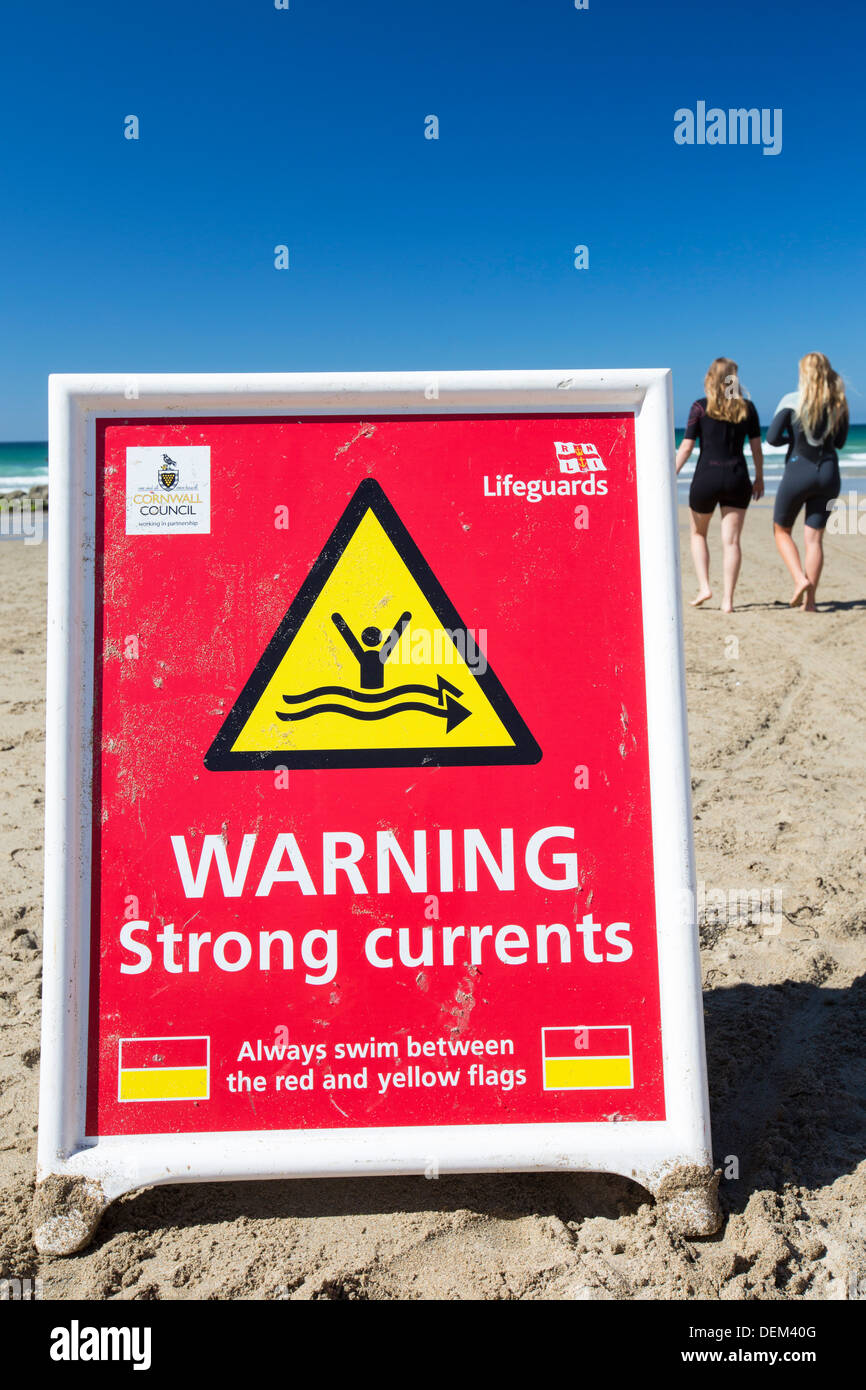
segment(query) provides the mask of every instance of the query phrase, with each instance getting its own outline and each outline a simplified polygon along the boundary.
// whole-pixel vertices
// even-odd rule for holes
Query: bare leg
[[[804,600],[803,607],[805,611],[816,611],[815,595],[822,571],[824,559],[823,546],[824,530],[805,525],[805,571],[812,585],[812,595]]]
[[[692,606],[698,607],[713,596],[709,584],[709,553],[707,541],[707,534],[712,515],[711,513],[700,513],[690,510],[691,526],[691,547],[692,557],[698,581],[698,594],[691,602]]]
[[[792,607],[798,606],[802,601],[811,599],[812,593],[811,581],[801,565],[798,551],[792,537],[792,528],[786,528],[774,523],[774,533],[777,547],[790,573],[795,585],[795,592],[790,602]]]
[[[746,509],[723,506],[721,510],[722,519],[721,524],[723,551],[724,597],[721,607],[723,612],[731,612],[733,608],[733,596],[741,565],[740,537],[746,514]]]

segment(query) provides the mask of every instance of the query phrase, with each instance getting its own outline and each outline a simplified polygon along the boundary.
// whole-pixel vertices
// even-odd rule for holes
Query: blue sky
[[[265,0],[148,0],[147,5],[49,2],[4,11],[0,160],[4,208],[0,224],[0,439],[44,439],[46,378],[50,371],[252,370],[672,366],[680,424],[712,357],[733,355],[763,418],[795,383],[797,357],[807,350],[824,350],[847,380],[854,420],[866,420],[866,336],[863,331],[865,197],[862,169],[864,9],[853,1],[701,4],[595,0],[578,12],[572,0],[436,0],[291,0],[288,12]],[[700,100],[721,107],[783,108],[783,148],[775,158],[755,146],[676,146],[673,113]],[[140,119],[140,140],[124,140],[123,121],[131,113]],[[589,246],[589,270],[573,269],[574,245]],[[273,269],[277,244],[290,247],[290,270]],[[424,139],[424,117],[439,117],[439,141]]]

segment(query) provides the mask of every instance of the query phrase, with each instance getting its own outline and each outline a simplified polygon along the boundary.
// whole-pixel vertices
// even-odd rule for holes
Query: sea
[[[31,487],[48,482],[48,442],[1,442],[0,447],[0,493],[18,490],[26,491]]]
[[[25,490],[48,481],[48,447],[46,442],[0,442],[0,493],[16,490]],[[839,454],[843,494],[852,491],[866,491],[866,424],[851,426],[845,448]],[[764,469],[765,492],[767,496],[773,496],[778,487],[784,465],[785,447],[773,448],[764,444]],[[677,480],[679,502],[687,503],[690,484],[698,452],[697,447]],[[680,443],[684,433],[681,429],[676,431],[676,444]],[[751,463],[750,454],[746,451],[747,462]]]
[[[866,424],[851,425],[845,447],[839,451],[840,472],[842,481],[841,496],[853,492],[866,492]],[[763,443],[765,497],[773,497],[777,490],[783,473],[786,447],[772,447]],[[698,444],[677,479],[678,501],[682,504],[688,504],[689,489],[698,455]],[[747,444],[745,454],[751,477],[755,477]],[[676,441],[677,447],[684,436],[684,429],[677,429]]]

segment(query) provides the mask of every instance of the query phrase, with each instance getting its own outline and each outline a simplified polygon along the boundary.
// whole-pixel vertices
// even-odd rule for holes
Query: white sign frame
[[[566,369],[519,371],[176,375],[57,375],[50,377],[50,488],[43,1032],[35,1225],[37,1247],[45,1253],[69,1254],[88,1242],[107,1203],[143,1185],[211,1180],[425,1173],[434,1161],[439,1174],[558,1170],[613,1172],[631,1178],[656,1194],[672,1227],[690,1236],[709,1234],[720,1225],[711,1150],[697,929],[683,653],[671,373],[665,369],[595,371]],[[493,1125],[84,1137],[89,975],[91,799],[90,776],[93,696],[96,420],[168,416],[444,414],[568,414],[589,411],[634,412],[649,752],[663,1051],[667,1120],[656,1122]]]

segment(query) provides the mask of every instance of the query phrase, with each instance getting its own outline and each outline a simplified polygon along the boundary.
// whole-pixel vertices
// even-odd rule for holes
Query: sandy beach
[[[726,1222],[719,1236],[698,1243],[670,1236],[645,1191],[620,1178],[574,1175],[209,1184],[150,1189],[114,1204],[89,1250],[68,1260],[38,1257],[31,1243],[30,1208],[34,1181],[39,1059],[46,546],[0,543],[3,661],[0,671],[0,840],[6,876],[0,927],[0,1277],[39,1277],[45,1299],[827,1299],[866,1298],[866,1111],[864,1076],[866,981],[866,764],[862,745],[866,646],[866,538],[828,534],[818,615],[788,610],[789,581],[772,543],[771,506],[759,503],[747,518],[736,612],[719,612],[719,592],[701,612],[685,607],[685,639],[708,1062],[715,1150]],[[685,600],[694,593],[685,510],[680,516]],[[711,527],[712,578],[721,578],[718,520]]]

